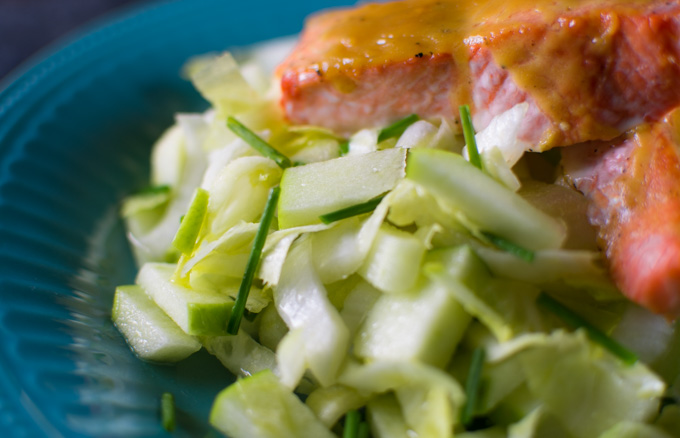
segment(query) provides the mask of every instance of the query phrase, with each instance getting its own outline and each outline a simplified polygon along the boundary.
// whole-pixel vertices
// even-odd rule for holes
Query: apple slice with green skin
[[[367,418],[373,432],[380,437],[409,438],[409,429],[407,426],[399,404],[392,393],[386,393],[375,397],[370,400],[367,405]]]
[[[173,240],[172,244],[176,249],[185,254],[190,254],[193,250],[203,222],[207,212],[209,199],[209,193],[200,187],[196,189],[188,210],[181,221],[179,228]]]
[[[429,278],[421,278],[414,289],[406,293],[381,295],[369,312],[355,339],[355,353],[362,358],[373,360],[419,360],[429,364],[442,367],[447,363],[468,326],[471,317],[457,297],[471,294],[468,290],[482,287],[492,276],[480,259],[467,247],[433,250],[426,255],[423,268],[426,273],[437,270],[446,271],[446,281]]]
[[[368,201],[394,188],[405,175],[406,150],[398,148],[378,151],[356,156],[348,156],[286,169],[281,180],[281,195],[278,208],[279,228],[286,228],[321,223],[319,216]]]
[[[501,184],[468,162],[461,156],[447,151],[421,148],[410,150],[407,167],[407,178],[425,187],[429,192],[460,210],[463,214],[483,231],[491,233],[529,250],[552,249],[560,248],[566,236],[566,229],[563,223],[536,208],[519,195]]]
[[[414,431],[416,436],[420,437],[441,438],[449,438],[454,427],[456,416],[453,405],[444,389],[440,388],[430,388],[414,386],[407,386],[395,389],[395,393],[409,430]]]
[[[368,398],[362,395],[354,389],[343,385],[337,384],[325,387],[319,387],[309,394],[305,402],[319,420],[329,428],[332,428],[338,421],[341,418],[350,411],[359,409],[366,404]]]
[[[444,285],[422,279],[415,288],[407,293],[391,294],[383,294],[372,307],[355,338],[354,351],[356,355],[369,361],[419,361],[436,366],[443,367],[450,358],[468,326],[471,318]]]
[[[118,286],[115,292],[112,313],[112,320],[133,350],[140,358],[151,361],[160,362],[176,362],[184,359],[200,349],[201,345],[196,338],[187,334],[170,318],[163,312],[153,300],[148,297],[142,287],[137,285]]]
[[[235,301],[229,297],[218,293],[206,291],[196,291],[173,282],[172,278],[176,268],[174,264],[156,263],[146,263],[140,270],[136,281],[156,303],[185,333],[197,336],[226,335],[227,324]]]
[[[271,370],[265,370],[239,380],[219,393],[213,405],[210,415],[210,423],[231,438],[331,438],[335,437],[300,399],[278,380]]]
[[[274,369],[277,365],[275,353],[254,340],[251,336],[241,329],[236,335],[209,337],[204,337],[202,340],[207,351],[216,357],[233,374],[238,377],[242,377],[254,374],[265,369]]]
[[[406,292],[415,285],[426,249],[424,243],[413,235],[383,223],[364,262],[357,272],[375,287],[383,292],[390,293],[402,293]]]

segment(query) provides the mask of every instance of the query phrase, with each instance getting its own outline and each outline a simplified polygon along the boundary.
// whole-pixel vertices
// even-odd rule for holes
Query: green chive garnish
[[[268,143],[252,131],[231,116],[227,120],[227,127],[262,155],[273,160],[283,169],[293,166],[290,159],[276,150]]]
[[[359,411],[355,410],[351,410],[345,415],[343,434],[343,438],[357,438],[359,430],[359,425],[361,421],[361,417]]]
[[[474,129],[472,123],[470,110],[468,105],[461,105],[459,108],[464,137],[467,147],[469,158],[469,162],[478,168],[482,169],[481,159],[477,148]]]
[[[181,219],[180,225],[172,243],[175,248],[184,254],[191,254],[195,246],[204,218],[207,213],[209,195],[207,191],[199,187],[195,192],[186,214]]]
[[[349,152],[349,141],[344,141],[339,144],[339,146],[340,156],[344,156],[348,154]]]
[[[239,329],[241,320],[245,310],[245,306],[253,280],[255,274],[261,257],[263,247],[274,215],[280,192],[280,186],[275,186],[270,190],[263,214],[253,244],[247,263],[245,272],[237,295],[227,327],[227,332],[232,335],[236,335]]]
[[[166,392],[161,395],[161,422],[162,426],[166,431],[171,432],[175,430],[176,426],[176,414],[174,398],[173,394]]]
[[[534,258],[535,254],[533,251],[527,249],[513,243],[503,238],[491,233],[485,232],[481,232],[489,241],[493,245],[497,248],[512,254],[528,262],[532,262]]]
[[[556,315],[568,325],[575,329],[581,328],[585,330],[589,338],[603,347],[619,358],[627,365],[631,365],[638,361],[637,356],[632,352],[608,336],[570,309],[561,303],[545,293],[541,293],[537,299],[537,304]]]
[[[329,224],[336,221],[355,216],[373,211],[377,207],[384,197],[386,195],[382,195],[368,201],[341,209],[319,216],[320,220],[325,224]]]
[[[400,136],[408,127],[420,119],[417,114],[412,114],[400,120],[399,120],[388,126],[382,129],[379,133],[377,141],[380,143],[383,141],[391,138]]]
[[[357,434],[357,438],[369,438],[370,436],[370,430],[369,425],[366,421],[362,421],[359,425]]]
[[[466,402],[462,409],[461,416],[461,421],[464,426],[468,426],[472,422],[479,394],[481,375],[485,358],[485,350],[482,348],[476,348],[473,353],[466,382],[465,389],[466,395],[467,397]]]
[[[150,186],[144,188],[137,192],[135,195],[150,195],[157,194],[166,193],[170,192],[172,186],[165,184],[164,185],[160,185]]]

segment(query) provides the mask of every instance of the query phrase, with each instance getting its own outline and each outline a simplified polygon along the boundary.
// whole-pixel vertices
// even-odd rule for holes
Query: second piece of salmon
[[[563,149],[562,164],[566,174],[575,187],[586,195],[590,202],[588,213],[591,222],[599,228],[601,242],[606,252],[612,274],[619,288],[632,300],[672,320],[680,316],[680,156],[678,152],[680,143],[680,110],[675,110],[658,123],[641,125],[624,137],[613,142],[592,142]]]

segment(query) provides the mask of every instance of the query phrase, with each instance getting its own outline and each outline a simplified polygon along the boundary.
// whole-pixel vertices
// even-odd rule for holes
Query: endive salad
[[[204,347],[239,379],[217,395],[209,418],[212,425],[229,437],[521,437],[680,437],[679,387],[680,341],[673,325],[624,300],[609,280],[586,218],[584,198],[559,182],[559,153],[534,154],[515,136],[527,109],[520,104],[498,117],[483,132],[472,132],[465,107],[460,108],[466,135],[457,135],[448,120],[421,120],[413,115],[392,125],[362,130],[345,139],[316,126],[292,126],[283,121],[274,87],[258,64],[287,49],[287,43],[272,43],[239,62],[229,53],[192,60],[185,70],[200,93],[211,103],[211,110],[200,114],[181,114],[152,149],[150,187],[126,199],[121,209],[140,268],[135,284],[117,287],[112,313],[115,324],[139,358],[156,362],[178,362]]]

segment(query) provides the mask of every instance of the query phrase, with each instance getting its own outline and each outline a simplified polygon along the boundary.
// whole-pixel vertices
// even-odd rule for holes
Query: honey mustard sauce
[[[396,2],[368,4],[357,8],[337,10],[313,16],[310,20],[323,29],[315,38],[324,47],[323,58],[313,65],[326,80],[338,82],[347,92],[352,90],[351,80],[367,69],[416,60],[433,56],[450,55],[458,73],[450,95],[454,104],[470,103],[472,79],[468,68],[471,44],[482,44],[491,52],[496,63],[506,69],[518,87],[529,92],[540,109],[556,125],[545,136],[539,149],[590,138],[608,139],[620,134],[618,127],[599,121],[597,117],[597,102],[592,85],[607,67],[607,60],[613,52],[613,40],[619,29],[619,14],[639,14],[651,5],[648,0],[621,0],[617,1],[575,0],[540,1],[532,0],[405,0]]]

